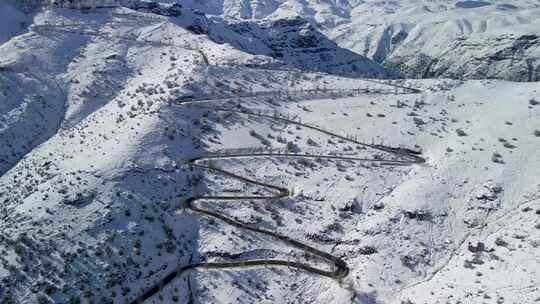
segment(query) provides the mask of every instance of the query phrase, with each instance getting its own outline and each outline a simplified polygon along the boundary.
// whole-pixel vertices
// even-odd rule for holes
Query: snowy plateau
[[[257,303],[318,304],[532,304],[540,302],[540,0],[157,0],[0,0],[0,303],[118,303],[253,304]]]

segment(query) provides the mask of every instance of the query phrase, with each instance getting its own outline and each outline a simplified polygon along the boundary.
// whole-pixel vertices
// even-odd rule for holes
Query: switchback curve
[[[254,116],[301,126],[353,144],[392,154],[398,158],[394,159],[364,158],[346,156],[288,153],[245,153],[227,154],[223,153],[196,157],[188,161],[191,168],[198,169],[202,171],[210,171],[250,184],[273,190],[276,194],[249,196],[193,196],[184,202],[184,208],[208,217],[218,219],[232,226],[242,229],[269,236],[290,246],[298,249],[309,255],[315,256],[326,262],[333,270],[328,270],[306,263],[276,259],[261,259],[233,262],[202,262],[179,266],[150,288],[131,302],[131,304],[141,304],[159,292],[176,278],[191,270],[198,269],[212,269],[262,267],[285,267],[294,268],[340,281],[348,275],[349,268],[346,262],[340,258],[282,234],[269,230],[258,228],[254,225],[242,222],[236,219],[198,206],[197,201],[234,201],[245,200],[266,201],[286,198],[290,196],[290,191],[286,188],[260,181],[236,174],[214,165],[211,160],[242,158],[266,158],[270,157],[289,158],[305,158],[328,159],[378,163],[382,165],[405,166],[424,163],[425,159],[417,151],[380,145],[367,144],[348,137],[337,134],[319,127],[300,122],[275,114],[266,114],[259,112],[254,112],[244,109],[238,110],[221,107],[213,107],[202,104],[219,100],[198,100],[191,102],[185,102],[177,105],[194,106],[220,112],[236,113],[242,115]]]

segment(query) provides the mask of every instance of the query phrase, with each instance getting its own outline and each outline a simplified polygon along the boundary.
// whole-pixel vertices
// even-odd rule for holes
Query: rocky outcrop
[[[431,78],[438,77],[458,79],[474,79],[493,78],[517,81],[540,81],[540,36],[532,35],[525,35],[516,37],[511,35],[500,36],[500,37],[481,39],[476,38],[458,39],[445,50],[440,56],[431,56],[421,52],[417,54],[401,56],[398,52],[389,56],[384,62],[386,66],[400,70],[404,77],[415,78]]]
[[[459,79],[493,78],[517,81],[537,81],[540,77],[540,53],[538,45],[540,7],[528,1],[480,0],[418,1],[409,0],[395,1],[367,1],[353,0],[331,1],[301,0],[211,0],[205,1],[175,0],[187,8],[195,9],[213,16],[212,21],[223,22],[225,28],[237,34],[227,36],[219,26],[205,33],[200,26],[193,26],[193,31],[213,36],[218,41],[228,42],[243,51],[262,56],[263,61],[272,58],[272,64],[292,66],[299,69],[359,76],[378,77],[382,75],[396,76],[392,71],[399,71],[401,77],[418,78],[445,77]],[[386,71],[377,64],[387,67]]]
[[[398,74],[365,57],[339,46],[319,31],[308,21],[300,17],[284,18],[285,19],[229,23],[226,28],[245,37],[249,37],[250,43],[239,44],[243,51],[254,54],[262,54],[273,58],[281,65],[307,71],[315,71],[350,76],[373,77],[396,77]]]
[[[470,79],[493,78],[516,81],[538,81],[540,77],[540,24],[537,17],[540,12],[540,8],[529,3],[517,1],[510,4],[499,1],[442,1],[434,3],[406,1],[395,2],[362,3],[352,10],[350,21],[327,31],[330,38],[336,41],[341,46],[352,50],[376,61],[390,68],[397,68],[405,78],[427,78],[440,77],[460,79]]]

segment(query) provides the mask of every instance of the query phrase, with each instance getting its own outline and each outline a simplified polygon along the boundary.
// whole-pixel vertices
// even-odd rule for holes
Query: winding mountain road
[[[343,259],[285,235],[272,231],[259,228],[252,224],[245,223],[229,216],[200,207],[197,203],[203,201],[237,201],[244,200],[269,201],[290,197],[290,191],[286,188],[264,182],[239,175],[214,165],[213,160],[241,158],[303,158],[328,159],[378,163],[381,165],[402,166],[424,163],[425,159],[420,156],[418,152],[409,149],[367,144],[348,137],[337,134],[319,127],[292,120],[282,116],[250,111],[245,109],[239,110],[222,107],[211,106],[207,104],[218,101],[222,102],[230,99],[217,99],[199,100],[181,103],[177,105],[192,106],[220,112],[235,113],[241,115],[254,116],[301,126],[350,143],[390,154],[394,158],[388,159],[352,157],[350,156],[305,154],[289,153],[239,153],[229,154],[223,153],[196,157],[189,161],[190,166],[195,169],[217,173],[230,178],[271,190],[275,194],[244,196],[195,196],[186,200],[183,207],[192,211],[211,218],[218,219],[232,226],[245,230],[269,236],[285,244],[298,249],[327,263],[331,270],[324,269],[312,264],[278,259],[259,259],[229,262],[203,262],[180,266],[175,269],[131,302],[133,304],[141,304],[158,293],[167,285],[186,272],[196,269],[214,269],[258,267],[285,267],[294,268],[333,279],[339,281],[347,276],[349,272],[349,267]],[[411,89],[411,92],[416,93],[417,89]]]

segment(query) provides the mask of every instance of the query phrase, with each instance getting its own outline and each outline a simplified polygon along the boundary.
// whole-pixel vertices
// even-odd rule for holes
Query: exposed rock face
[[[494,38],[480,39],[473,38],[456,40],[442,56],[433,57],[423,53],[401,56],[397,54],[391,56],[384,61],[386,66],[399,69],[404,77],[427,78],[439,77],[459,79],[471,79],[494,78],[518,81],[540,81],[540,36],[530,35],[525,35],[517,37],[510,35],[506,35]]]
[[[540,77],[540,57],[539,20],[532,16],[540,13],[539,8],[526,2],[507,4],[500,1],[439,1],[432,3],[413,3],[406,0],[383,4],[362,4],[352,11],[351,21],[329,30],[329,36],[343,46],[382,63],[387,67],[398,68],[404,77],[424,78],[443,77],[462,79],[494,78],[517,81],[538,81]]]
[[[311,23],[300,17],[295,17],[275,20],[270,20],[233,23],[226,25],[229,29],[245,37],[249,37],[252,43],[238,44],[247,53],[262,54],[273,58],[278,62],[287,66],[309,71],[317,71],[350,76],[384,77],[397,76],[397,73],[385,69],[377,63],[349,50],[342,48],[316,29]]]
[[[131,3],[162,4],[179,4],[186,9],[199,11],[205,22],[188,26],[192,32],[211,36],[216,40],[234,45],[240,50],[258,56],[255,64],[259,65],[263,62],[297,68],[351,76],[384,77],[395,77],[399,71],[402,77],[417,78],[427,78],[440,77],[462,79],[494,78],[517,81],[536,81],[540,79],[540,52],[539,48],[540,8],[537,2],[526,0],[507,2],[501,0],[483,1],[472,0],[400,1],[372,1],[350,0],[331,1],[309,0],[160,0],[156,2],[142,2],[138,0],[98,0],[104,3],[120,3],[124,5]],[[180,16],[180,8],[173,11],[154,9],[149,10],[170,16]],[[25,6],[34,6],[42,0],[24,0]],[[236,37],[228,36],[226,30],[234,32]],[[204,15],[212,17],[209,23]],[[83,2],[97,2],[90,0],[79,0]]]
[[[188,7],[192,7],[213,15],[217,15],[227,20],[276,20],[300,16],[312,24],[330,39],[340,46],[391,68],[398,68],[404,77],[448,77],[462,79],[491,78],[519,81],[534,81],[540,79],[540,61],[539,40],[535,37],[540,34],[540,9],[535,1],[504,1],[498,0],[486,1],[458,0],[416,1],[371,1],[351,0],[329,1],[303,0],[213,0],[203,1],[187,0],[181,2]]]
[[[249,59],[240,60],[236,57],[231,62],[224,59],[217,64],[245,65],[278,69],[295,69],[304,71],[321,72],[345,76],[379,78],[394,78],[399,76],[399,71],[384,67],[379,63],[375,61],[341,46],[329,38],[312,22],[305,18],[294,14],[276,15],[270,18],[259,19],[262,13],[258,8],[263,7],[271,7],[274,2],[252,1],[250,5],[252,15],[243,15],[241,8],[232,17],[224,11],[217,10],[224,15],[219,17],[212,16],[213,9],[199,10],[201,5],[189,4],[175,5],[143,2],[136,0],[126,1],[130,8],[140,11],[169,16],[180,17],[174,22],[194,34],[206,36],[216,43],[231,45],[239,51],[255,55]],[[229,9],[234,6],[234,1],[226,1],[222,4]],[[241,0],[238,5],[248,3]]]

